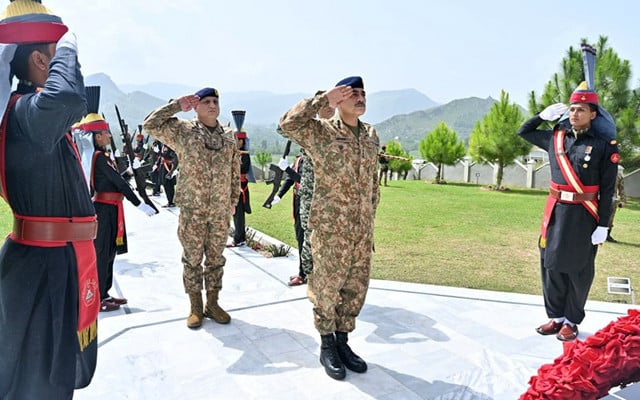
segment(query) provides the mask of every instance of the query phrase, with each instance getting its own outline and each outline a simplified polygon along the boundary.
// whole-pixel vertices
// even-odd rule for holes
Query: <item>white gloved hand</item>
[[[142,146],[144,150],[147,150],[148,148],[148,144],[146,143],[144,144],[142,145],[144,146]]]
[[[541,119],[549,121],[553,121],[561,117],[568,109],[566,105],[562,103],[555,103],[545,108],[539,115]]]
[[[152,172],[155,172],[158,168],[158,167],[155,163],[152,168]]]
[[[597,245],[601,244],[605,242],[608,234],[608,227],[598,226],[594,231],[591,236],[591,240],[593,245]]]
[[[160,150],[158,146],[156,145],[157,146],[153,146],[153,150],[155,153],[159,153]]]
[[[142,164],[140,160],[138,158],[134,158],[132,165],[132,167],[134,170],[140,168]]]
[[[279,162],[279,164],[278,165],[281,170],[284,171],[289,167],[289,164],[286,158],[282,158]]]
[[[117,149],[116,149],[114,153],[115,155],[115,157],[120,157],[121,155],[120,151]]]
[[[278,195],[275,195],[271,203],[273,205],[278,203],[281,199]]]
[[[125,171],[128,175],[133,175],[133,170],[130,165]]]
[[[56,45],[56,50],[60,49],[62,47],[66,47],[71,49],[77,53],[78,52],[76,35],[70,31],[67,31],[58,41]]]
[[[149,216],[152,216],[156,214],[156,212],[152,207],[145,203],[141,203],[137,208],[144,213]]]
[[[171,173],[171,178],[173,178],[177,176],[179,172],[177,169],[175,170]]]

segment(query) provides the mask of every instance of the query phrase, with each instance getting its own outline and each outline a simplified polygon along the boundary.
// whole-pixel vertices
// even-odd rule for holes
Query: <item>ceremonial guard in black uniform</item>
[[[177,183],[178,167],[178,157],[175,151],[166,145],[162,145],[162,149],[159,157],[158,166],[160,181],[164,189],[167,200],[167,203],[162,207],[167,208],[172,208],[176,206],[174,202],[175,192],[175,187]]]
[[[124,216],[123,201],[125,197],[141,211],[150,216],[155,215],[155,210],[140,200],[122,176],[117,172],[117,167],[106,148],[111,142],[111,135],[108,124],[98,112],[100,87],[87,87],[88,114],[79,124],[79,134],[90,138],[94,146],[90,168],[90,182],[94,205],[98,220],[98,232],[94,242],[96,253],[101,304],[100,311],[115,311],[128,302],[126,298],[113,297],[109,293],[113,280],[113,268],[116,254],[123,254],[128,252],[126,230]],[[136,159],[133,163],[133,168],[140,168],[140,161]]]
[[[3,117],[0,129],[0,193],[12,210],[14,221],[12,231],[0,251],[0,398],[4,400],[31,399],[72,399],[74,390],[89,385],[95,371],[97,352],[97,320],[99,299],[94,242],[97,226],[96,217],[77,150],[69,132],[72,125],[87,113],[84,83],[79,64],[76,38],[62,21],[38,1],[15,0],[5,9],[0,18],[0,111]],[[15,93],[11,93],[12,75],[19,79]]]
[[[598,246],[606,240],[619,158],[617,143],[615,139],[615,124],[608,113],[598,105],[598,97],[593,88],[593,74],[587,74],[588,83],[584,81],[571,96],[567,119],[563,118],[550,130],[536,130],[543,121],[554,121],[567,112],[567,106],[561,103],[553,104],[534,117],[525,122],[518,132],[521,137],[547,151],[550,155],[551,182],[549,195],[545,209],[539,245],[541,258],[541,273],[545,308],[550,321],[535,329],[542,335],[556,335],[557,339],[564,341],[574,340],[578,333],[578,326],[585,317],[584,308],[595,273],[595,258]],[[595,51],[588,46],[583,48],[587,66],[594,65]]]

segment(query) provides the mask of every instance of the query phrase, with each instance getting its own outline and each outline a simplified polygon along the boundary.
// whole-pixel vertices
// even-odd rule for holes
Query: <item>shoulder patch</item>
[[[620,157],[619,153],[612,153],[610,157],[611,162],[617,164],[619,162],[620,158]]]

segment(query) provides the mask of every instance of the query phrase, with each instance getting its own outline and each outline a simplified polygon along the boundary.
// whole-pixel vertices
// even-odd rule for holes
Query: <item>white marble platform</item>
[[[408,399],[459,400],[517,399],[527,388],[529,379],[543,363],[548,363],[561,354],[563,345],[553,337],[542,337],[533,328],[546,320],[541,297],[537,296],[374,280],[371,284],[366,303],[350,341],[353,349],[369,363],[369,370],[364,374],[348,373],[345,381],[335,381],[327,376],[318,361],[319,337],[313,326],[311,304],[306,297],[306,286],[287,287],[288,276],[297,273],[297,253],[284,258],[267,258],[247,248],[228,249],[220,303],[232,316],[230,325],[220,325],[208,319],[200,330],[192,331],[185,326],[189,304],[182,285],[181,249],[176,236],[178,210],[165,210],[150,219],[128,204],[125,208],[130,252],[116,258],[114,295],[127,297],[130,303],[119,311],[100,314],[98,367],[91,386],[75,392],[77,400],[169,399]],[[580,325],[582,339],[625,313],[629,305],[589,302],[586,320]]]

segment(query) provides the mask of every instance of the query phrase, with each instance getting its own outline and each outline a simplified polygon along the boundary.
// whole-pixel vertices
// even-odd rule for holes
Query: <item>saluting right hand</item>
[[[562,103],[557,103],[549,106],[544,109],[539,115],[540,118],[547,121],[553,121],[561,117],[568,109],[566,105]]]
[[[195,108],[198,104],[200,99],[199,96],[195,95],[187,95],[179,98],[177,100],[180,106],[182,111],[185,112],[189,111]]]
[[[331,107],[336,108],[343,101],[349,98],[353,93],[353,89],[349,86],[344,85],[340,85],[333,88],[326,92],[327,98]]]

